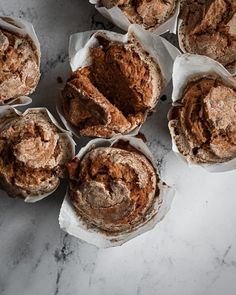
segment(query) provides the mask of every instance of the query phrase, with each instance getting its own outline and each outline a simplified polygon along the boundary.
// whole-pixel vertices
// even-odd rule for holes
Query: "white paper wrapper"
[[[141,225],[136,229],[130,232],[109,235],[105,234],[95,227],[87,227],[86,223],[77,215],[67,193],[64,200],[60,211],[59,220],[60,227],[65,231],[74,236],[91,244],[95,245],[100,248],[105,248],[119,246],[131,239],[143,233],[152,229],[156,224],[162,220],[169,210],[175,193],[173,189],[165,184],[159,183],[160,194],[156,201],[153,209],[156,213],[150,220],[143,225]],[[127,141],[134,147],[139,150],[149,159],[157,170],[152,154],[142,140],[128,136],[118,136],[113,139],[95,139],[91,141],[83,148],[80,151],[76,157],[81,160],[87,152],[97,147],[108,147],[113,145],[120,140]]]
[[[216,74],[228,85],[236,88],[236,81],[233,75],[231,74],[219,63],[206,56],[189,54],[184,54],[176,58],[173,69],[173,77],[172,75],[173,83],[173,88],[172,97],[173,105],[178,105],[178,100],[182,99],[183,92],[188,82],[193,80],[197,77],[206,76],[210,74]],[[187,162],[191,166],[201,166],[210,172],[223,172],[232,170],[236,168],[236,159],[223,163],[213,164],[195,164],[189,161]],[[186,161],[185,157],[181,155],[172,137],[172,150],[180,156],[180,157]]]
[[[127,43],[130,35],[135,35],[138,40],[144,49],[149,53],[152,58],[159,66],[164,80],[163,92],[165,87],[170,82],[172,74],[173,64],[176,57],[180,55],[180,51],[174,46],[165,39],[161,37],[149,32],[144,30],[138,25],[131,25],[128,30],[128,33],[125,35],[109,31],[102,30],[94,31],[90,31],[74,34],[70,37],[69,50],[69,55],[70,65],[73,72],[80,68],[91,65],[92,61],[90,55],[90,49],[98,46],[98,42],[96,38],[96,33],[102,33],[106,35],[110,40],[125,43]],[[67,129],[72,131],[77,137],[80,137],[75,127],[66,120],[64,116],[60,100],[57,105],[57,110],[60,117],[63,123]],[[130,132],[129,135],[136,135],[141,127],[141,125]]]
[[[9,100],[7,105],[8,105],[14,108],[22,106],[24,106],[28,105],[32,103],[32,99],[30,97],[26,96],[20,96],[20,97],[13,99],[9,102]],[[6,104],[2,104],[4,105],[0,105],[0,109],[2,106],[6,106]]]
[[[0,16],[0,28],[4,29],[10,32],[13,32],[21,36],[26,37],[26,36],[30,38],[34,44],[38,59],[38,64],[40,65],[41,52],[40,48],[40,44],[32,24],[22,19],[12,17],[8,17]],[[29,97],[23,96],[10,100],[6,102],[8,103],[0,102],[0,107],[3,105],[9,105],[13,107],[21,106],[30,104],[32,101]]]
[[[106,18],[111,22],[125,31],[128,31],[128,29],[131,24],[129,20],[119,7],[115,7],[108,9],[104,7],[99,7],[99,0],[89,0],[90,3],[95,5],[95,8]],[[165,22],[156,28],[151,29],[152,32],[158,35],[164,34],[164,33],[168,32],[176,34],[177,28],[177,24],[180,6],[180,4],[178,1],[174,14]]]
[[[25,111],[23,113],[16,109],[10,106],[2,106],[0,109],[0,119],[5,116],[13,114],[22,115],[27,115],[27,113],[31,110],[37,110],[46,111],[47,114],[49,119],[61,132],[61,134],[65,134],[63,135],[68,138],[70,143],[71,143],[72,157],[73,158],[75,154],[75,146],[76,144],[73,139],[72,136],[71,132],[68,131],[62,128],[56,120],[48,110],[47,108],[29,108]],[[57,186],[53,191],[41,195],[35,196],[29,196],[24,199],[25,202],[29,203],[33,203],[43,199],[52,194],[57,188]]]

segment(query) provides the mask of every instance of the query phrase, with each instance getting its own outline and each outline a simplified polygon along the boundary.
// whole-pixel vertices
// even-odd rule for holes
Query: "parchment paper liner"
[[[0,16],[0,28],[7,30],[7,31],[15,33],[23,37],[27,37],[28,36],[32,41],[35,50],[36,50],[38,61],[38,65],[40,68],[40,61],[41,55],[40,44],[35,32],[33,25],[25,20],[17,18],[11,17]],[[32,101],[32,99],[26,96],[20,96],[20,97],[8,100],[7,102],[0,102],[0,108],[5,105],[9,105],[13,107],[22,106],[30,104]]]
[[[23,112],[21,112],[18,110],[10,106],[5,105],[0,108],[0,119],[8,115],[13,114],[21,115],[25,115],[31,110],[36,110],[41,111],[39,110],[46,111],[46,112],[50,121],[68,138],[71,144],[72,154],[72,158],[74,157],[75,153],[75,145],[76,145],[72,137],[72,136],[71,132],[64,129],[63,129],[52,115],[47,108],[42,107],[40,108],[29,108]],[[58,187],[60,183],[59,183],[57,187],[52,191],[44,194],[43,195],[33,196],[29,196],[24,199],[25,202],[28,203],[33,203],[43,199],[52,194]],[[1,128],[1,124],[0,126]]]
[[[95,5],[95,8],[106,18],[117,26],[125,31],[128,31],[128,29],[131,24],[129,20],[119,7],[115,7],[108,9],[104,7],[99,7],[99,0],[89,0],[90,3]],[[153,28],[149,30],[158,35],[164,34],[164,33],[168,32],[176,34],[177,28],[178,17],[180,8],[180,2],[178,2],[173,15],[162,24],[156,28]]]
[[[74,236],[91,244],[95,245],[100,248],[105,248],[119,246],[131,239],[141,234],[154,228],[155,225],[162,220],[169,210],[175,193],[173,189],[160,181],[158,185],[160,191],[160,195],[156,200],[152,212],[155,210],[156,214],[148,221],[134,230],[129,232],[125,232],[116,234],[112,233],[109,235],[101,231],[96,227],[88,227],[84,221],[79,217],[70,201],[69,196],[67,192],[60,211],[59,222],[61,229]],[[158,173],[153,156],[148,148],[142,140],[129,136],[117,136],[113,139],[96,139],[92,140],[83,148],[79,152],[76,157],[80,159],[91,150],[97,147],[108,147],[113,145],[120,140],[127,141],[134,147],[142,152],[152,163]]]
[[[173,106],[178,104],[178,102],[182,97],[183,92],[188,82],[194,80],[195,78],[202,77],[206,76],[210,74],[217,74],[227,85],[232,86],[236,89],[236,81],[232,74],[227,71],[220,63],[208,57],[200,55],[184,54],[176,58],[173,69],[173,74],[172,78],[173,82],[173,89],[172,96]],[[229,161],[223,163],[211,164],[199,164],[193,163],[188,159],[185,158],[179,151],[172,136],[172,150],[191,166],[200,166],[204,168],[210,172],[223,172],[233,170],[236,168],[236,158]]]
[[[164,92],[167,85],[171,79],[173,64],[176,57],[180,55],[180,51],[174,46],[165,39],[161,37],[144,30],[138,25],[131,25],[129,28],[128,33],[124,35],[110,31],[102,30],[92,31],[88,31],[71,35],[69,45],[69,55],[70,65],[73,72],[80,68],[91,65],[92,61],[90,54],[90,49],[98,45],[96,38],[96,33],[102,33],[106,35],[110,40],[125,43],[128,41],[128,37],[130,34],[134,34],[141,44],[144,49],[149,53],[152,58],[159,66],[164,80],[164,84],[162,92]],[[65,119],[61,98],[57,102],[57,110],[61,120],[67,129],[71,131],[78,137],[80,137],[76,127],[75,127],[69,122]],[[136,135],[139,131],[142,125],[142,124],[128,133],[128,135]],[[144,122],[148,113],[147,111]],[[115,137],[118,135],[116,133]]]

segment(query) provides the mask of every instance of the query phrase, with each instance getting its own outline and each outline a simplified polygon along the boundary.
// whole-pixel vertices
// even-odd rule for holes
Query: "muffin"
[[[97,2],[99,7],[104,7],[108,9],[115,7],[117,7],[123,12],[130,22],[130,23],[134,23],[142,25],[145,29],[152,30],[156,29],[162,24],[168,20],[175,12],[177,6],[178,0],[170,0],[166,1],[158,0],[135,0],[137,1],[129,0],[101,0]]]
[[[113,41],[114,37],[109,38],[104,32],[99,32],[93,35],[95,46],[85,49],[89,51],[90,65],[78,68],[72,75],[67,82],[62,94],[63,98],[62,103],[64,116],[69,123],[74,127],[80,136],[99,137],[109,138],[119,133],[126,134],[133,130],[144,122],[147,112],[152,110],[155,106],[157,102],[164,84],[164,80],[159,67],[153,60],[151,56],[145,51],[135,36],[130,34],[127,42]],[[118,34],[119,38],[124,37]]]
[[[78,217],[83,220],[88,228],[93,228],[108,235],[117,235],[125,232],[129,233],[133,231],[146,223],[157,214],[157,209],[156,204],[160,194],[160,180],[153,165],[147,157],[128,143],[129,142],[119,141],[112,146],[94,147],[89,151],[80,159],[76,158],[68,164],[70,178],[69,193],[70,200]]]
[[[202,1],[186,0],[182,3],[180,18],[181,20],[179,30],[179,41],[181,49],[185,52],[197,54],[205,55],[219,62],[225,66],[230,70],[235,70],[236,54],[236,1],[220,0],[212,0]]]
[[[169,127],[173,140],[177,147],[179,152],[191,162],[198,164],[208,164],[223,163],[236,158],[236,88],[226,82],[219,76],[215,74],[208,74],[190,79],[184,89],[181,98],[175,102],[174,106],[169,114]]]
[[[58,186],[60,181],[66,174],[65,164],[74,157],[74,147],[70,135],[66,132],[61,130],[52,120],[46,109],[28,109],[24,114],[19,114],[10,109],[0,120],[0,187],[8,193],[12,197],[19,197],[33,201],[43,197],[53,192]]]
[[[7,103],[11,99],[17,98],[21,96],[26,96],[34,91],[38,83],[40,76],[40,57],[34,41],[28,34],[20,34],[21,29],[14,24],[14,20],[7,18],[0,18],[1,22],[0,23],[0,104]]]

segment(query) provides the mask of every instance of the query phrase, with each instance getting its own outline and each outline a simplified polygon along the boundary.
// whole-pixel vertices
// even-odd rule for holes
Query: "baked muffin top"
[[[229,69],[235,70],[236,54],[236,1],[226,0],[211,0],[203,1],[185,0],[182,4],[180,17],[183,21],[179,31],[180,44],[184,50],[190,53],[205,55],[221,63]]]
[[[99,3],[107,8],[115,7],[119,7],[124,13],[131,23],[141,24],[145,29],[149,29],[151,30],[156,28],[162,24],[171,17],[174,13],[178,1],[174,0],[162,1],[164,0],[105,0],[101,0]]]
[[[40,77],[40,58],[36,49],[32,41],[29,36],[21,36],[13,32],[7,31],[0,28],[0,103],[6,102],[10,99],[16,98],[20,96],[24,96],[28,95],[33,92],[37,85]]]
[[[112,147],[103,147],[95,148],[89,152],[80,160],[76,158],[69,164],[70,180],[69,196],[74,207],[78,215],[85,221],[88,226],[94,226],[105,232],[116,233],[127,231],[131,231],[146,222],[146,218],[152,209],[153,203],[160,193],[157,184],[159,180],[154,168],[150,161],[142,154],[128,145],[121,147],[116,146]]]
[[[31,109],[21,115],[12,113],[1,118],[0,123],[0,186],[7,191],[9,195],[14,197],[18,196],[24,198],[34,196],[38,196],[52,191],[59,185],[59,178],[64,176],[66,171],[65,166],[67,162],[73,157],[73,149],[71,145],[71,141],[67,134],[61,132],[50,120],[46,111],[47,110]]]
[[[188,83],[181,98],[172,109],[169,115],[169,127],[179,152],[189,159],[193,163],[218,163],[228,161],[236,157],[236,89],[226,85],[218,76],[210,76],[208,77],[200,77]]]
[[[96,47],[90,49],[90,53],[92,61],[92,65],[76,70],[68,81],[63,92],[63,108],[65,117],[78,131],[81,136],[100,137],[111,137],[119,133],[126,134],[141,124],[145,120],[146,112],[154,107],[159,97],[163,82],[160,70],[158,66],[152,59],[141,47],[138,43],[130,42],[126,44],[114,41],[110,41],[103,36],[95,36],[100,44]]]

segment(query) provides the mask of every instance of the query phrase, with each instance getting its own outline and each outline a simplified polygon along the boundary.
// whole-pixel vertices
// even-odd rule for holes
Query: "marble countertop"
[[[79,295],[83,294],[100,295],[147,295],[182,295],[234,295],[236,288],[236,191],[235,187],[236,171],[211,175],[201,168],[189,167],[171,152],[171,142],[167,127],[166,115],[171,103],[169,97],[164,101],[160,101],[156,112],[149,118],[142,130],[148,139],[149,145],[156,158],[163,179],[177,190],[171,210],[163,221],[152,230],[118,248],[100,249],[80,241],[61,231],[58,224],[59,211],[65,191],[65,184],[49,198],[35,204],[26,204],[20,200],[9,199],[1,191],[0,202],[0,295]],[[42,51],[42,77],[36,92],[33,96],[33,106],[46,105],[55,116],[55,101],[63,85],[60,80],[65,81],[69,71],[67,51],[69,34],[90,29],[115,29],[113,25],[104,20],[86,0],[0,0],[0,14],[24,18],[33,23],[41,43]],[[173,35],[167,38],[174,40]],[[85,143],[80,141],[79,146]]]

